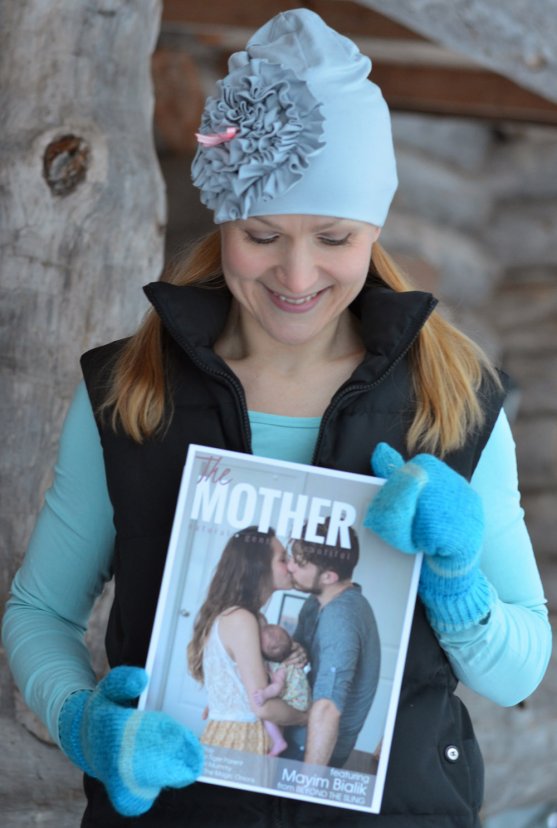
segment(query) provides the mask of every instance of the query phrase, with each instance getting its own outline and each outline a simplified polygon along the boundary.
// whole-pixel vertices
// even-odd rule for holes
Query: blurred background
[[[516,440],[523,501],[554,623],[557,597],[557,126],[557,3],[553,0],[457,0],[449,4],[432,0],[316,0],[309,2],[201,0],[98,0],[94,2],[4,0],[0,53],[5,138],[0,146],[0,197],[2,434],[0,600],[4,603],[50,477],[61,422],[79,375],[78,355],[88,348],[131,332],[148,306],[139,287],[154,279],[200,235],[213,227],[190,182],[189,171],[203,101],[226,71],[227,55],[243,46],[252,32],[275,13],[303,5],[319,13],[330,25],[351,37],[373,61],[372,78],[380,85],[392,111],[400,184],[381,242],[420,288],[434,292],[447,314],[480,343],[513,380],[508,409]],[[557,672],[553,663],[541,688],[521,705],[505,710],[462,690],[474,719],[486,762],[485,828],[557,828]],[[0,688],[0,804],[2,826],[77,826],[83,805],[79,774],[48,742],[47,736],[21,702],[2,658]],[[104,669],[101,643],[110,589],[97,608],[88,634],[99,673]]]

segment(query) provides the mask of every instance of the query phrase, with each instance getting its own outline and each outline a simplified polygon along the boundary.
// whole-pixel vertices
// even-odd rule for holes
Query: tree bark
[[[0,495],[0,591],[4,600],[27,541],[51,473],[61,422],[79,375],[79,355],[91,346],[131,333],[147,306],[140,286],[159,277],[163,262],[165,211],[164,187],[155,152],[152,131],[153,93],[149,66],[160,24],[161,0],[17,0],[0,0],[0,57],[2,132],[0,155],[1,372],[3,420],[0,429],[2,484]],[[12,706],[4,687],[2,707]]]

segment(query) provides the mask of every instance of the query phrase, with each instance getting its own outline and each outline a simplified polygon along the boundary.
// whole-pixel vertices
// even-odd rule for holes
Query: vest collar
[[[412,344],[437,302],[431,294],[419,291],[397,292],[373,280],[367,283],[349,308],[361,321],[361,333],[367,353],[366,363],[373,362],[373,374],[377,376],[404,355]],[[223,329],[230,309],[232,298],[227,288],[212,288],[196,286],[178,286],[164,282],[155,282],[147,285],[144,290],[147,297],[159,315],[167,332],[185,351],[211,349]]]

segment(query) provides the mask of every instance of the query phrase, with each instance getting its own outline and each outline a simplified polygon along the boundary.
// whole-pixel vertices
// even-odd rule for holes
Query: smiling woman
[[[279,372],[286,370],[292,375],[294,366],[300,371],[306,371],[305,356],[327,385],[327,375],[331,368],[334,373],[333,382],[338,382],[338,360],[343,360],[347,378],[362,351],[348,307],[361,291],[368,275],[372,246],[379,234],[379,228],[364,222],[325,219],[313,216],[289,215],[270,219],[256,218],[226,223],[221,226],[223,272],[227,286],[236,301],[237,315],[234,326],[228,325],[214,348],[225,359],[244,360],[243,371],[250,372],[250,356],[255,355],[254,371],[262,354],[272,348],[278,356],[281,345],[284,350],[284,363],[273,361]],[[292,348],[296,349],[295,362],[291,359]]]
[[[109,827],[129,824],[126,815],[145,828],[338,825],[338,814],[330,807],[200,784],[186,787],[201,771],[201,745],[186,729],[151,712],[132,712],[129,703],[145,686],[143,671],[184,459],[190,443],[370,475],[373,472],[387,479],[368,511],[368,527],[408,554],[425,553],[381,814],[342,812],[342,825],[347,828],[478,828],[484,771],[466,708],[454,693],[458,681],[507,706],[532,692],[545,673],[551,642],[544,597],[520,505],[513,442],[503,410],[504,380],[477,346],[438,314],[433,296],[412,289],[377,241],[397,185],[389,112],[377,85],[369,79],[371,61],[313,12],[299,8],[276,16],[252,36],[245,50],[230,56],[229,73],[206,103],[191,175],[219,228],[199,242],[168,279],[145,287],[152,307],[135,336],[100,347],[82,356],[84,380],[69,411],[53,488],[49,494],[5,614],[4,637],[10,662],[27,701],[47,723],[64,751],[84,771],[88,804],[82,825]],[[307,734],[298,741],[298,760],[344,764],[342,699],[357,685],[371,703],[376,677],[367,674],[372,659],[355,666],[353,610],[341,608],[358,599],[349,577],[302,558],[287,564],[283,543],[265,538],[271,560],[241,555],[235,541],[229,559],[230,568],[213,580],[219,595],[213,615],[200,620],[193,670],[200,671],[202,654],[223,644],[230,675],[241,675],[245,707],[260,751],[266,750],[256,710],[247,711],[246,691],[265,686],[257,619],[261,604],[273,591],[311,578],[316,599],[305,608],[305,632],[312,643],[312,706],[307,714]],[[107,654],[113,670],[98,686],[90,667],[82,637],[94,599],[113,572],[116,572],[114,604],[107,635]],[[267,711],[276,724],[301,724],[300,718],[276,698]],[[331,626],[324,625],[320,606],[327,599],[327,622],[344,634],[342,652],[325,652]],[[334,523],[337,500],[315,505],[314,517]],[[238,514],[254,493],[245,492],[233,506],[238,523],[251,516]],[[248,601],[242,591],[261,570]]]

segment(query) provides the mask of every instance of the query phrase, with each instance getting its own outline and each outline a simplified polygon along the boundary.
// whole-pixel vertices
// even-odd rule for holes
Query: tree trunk
[[[161,13],[161,0],[17,0],[0,0],[0,73],[3,88],[1,103],[3,141],[0,150],[0,230],[2,331],[0,335],[3,419],[0,433],[3,479],[0,495],[0,587],[3,600],[27,542],[51,472],[61,422],[79,375],[79,356],[86,348],[131,333],[147,306],[140,286],[158,278],[162,266],[165,213],[164,188],[156,157],[152,132],[153,94],[149,60],[155,45]],[[3,680],[0,700],[4,711],[14,709],[9,688]]]

